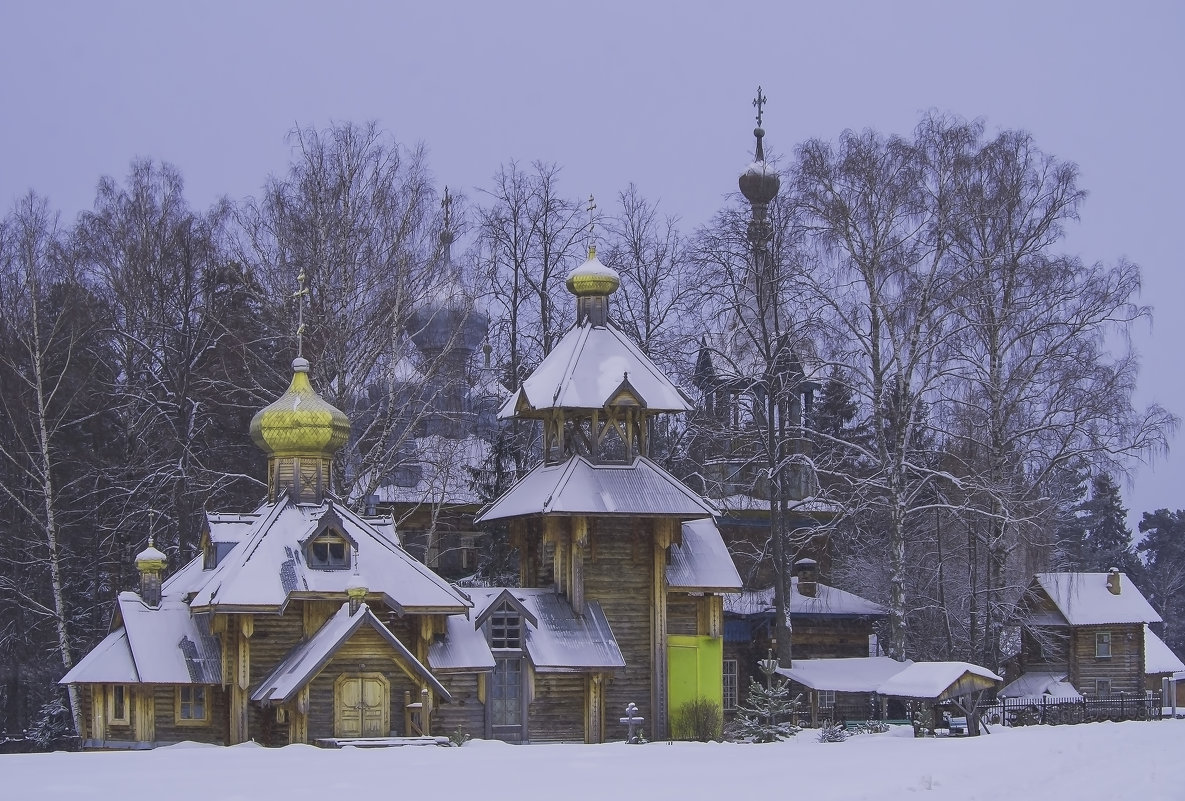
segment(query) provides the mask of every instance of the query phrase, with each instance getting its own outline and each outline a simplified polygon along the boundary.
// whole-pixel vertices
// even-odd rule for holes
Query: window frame
[[[836,705],[836,690],[817,690],[817,701],[819,709],[832,708]]]
[[[1095,695],[1096,699],[1110,698],[1113,694],[1111,678],[1097,678],[1095,681]]]
[[[521,614],[508,604],[504,603],[493,612],[489,619],[489,642],[492,650],[509,651],[521,651],[523,646],[523,619]]]
[[[204,685],[176,685],[174,699],[175,724],[181,726],[203,726],[208,724],[210,719],[210,695],[209,688]],[[199,703],[202,711],[202,717],[193,717],[192,708]],[[190,715],[183,714],[188,705]],[[184,697],[187,692],[191,695],[188,700]]]
[[[722,662],[722,707],[724,711],[735,711],[739,706],[739,660],[725,658]]]
[[[130,713],[131,699],[130,686],[125,684],[111,684],[106,687],[106,718],[108,724],[117,725],[130,725],[131,717]],[[118,692],[121,696],[122,714],[117,714],[116,696]]]
[[[1096,659],[1109,659],[1113,657],[1112,640],[1112,636],[1110,631],[1100,631],[1095,633],[1095,652],[1094,654]]]
[[[346,570],[351,569],[351,543],[339,533],[331,529],[327,529],[310,538],[305,546],[305,555],[307,564],[311,569],[331,571]],[[324,545],[326,550],[326,557],[323,561],[315,556],[315,550],[318,545]],[[335,558],[330,548],[334,545],[341,545],[342,555]]]

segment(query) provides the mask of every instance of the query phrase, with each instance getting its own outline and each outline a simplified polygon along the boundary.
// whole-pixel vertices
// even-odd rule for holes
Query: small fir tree
[[[761,743],[776,742],[798,733],[801,729],[790,721],[801,705],[801,695],[791,699],[789,687],[786,681],[773,679],[777,664],[771,652],[769,658],[759,661],[759,666],[767,678],[766,687],[751,678],[745,704],[738,707],[738,714],[735,724],[737,738],[744,741]]]

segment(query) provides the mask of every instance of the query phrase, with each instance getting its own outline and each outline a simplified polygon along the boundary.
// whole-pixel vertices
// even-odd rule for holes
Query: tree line
[[[777,488],[791,461],[809,480],[809,496],[836,511],[821,521],[834,554],[834,583],[886,603],[892,614],[884,638],[894,656],[972,658],[995,666],[1009,647],[1011,604],[1036,569],[1124,567],[1139,574],[1161,612],[1178,611],[1184,594],[1183,512],[1145,514],[1143,553],[1134,551],[1112,481],[1138,458],[1164,448],[1177,420],[1159,406],[1133,407],[1137,363],[1124,335],[1152,312],[1138,303],[1139,270],[1134,264],[1085,264],[1056,250],[1084,198],[1074,165],[1046,154],[1021,130],[987,136],[983,124],[929,114],[909,137],[847,131],[836,140],[803,142],[781,163],[782,190],[771,205],[772,246],[760,276],[749,270],[748,207],[735,197],[710,222],[691,231],[631,185],[597,211],[562,190],[557,164],[503,163],[488,184],[458,198],[451,213],[468,300],[490,317],[489,351],[502,382],[513,387],[549,351],[573,318],[563,279],[586,255],[593,222],[599,257],[623,276],[611,315],[651,358],[690,389],[698,351],[725,336],[757,355],[743,366],[773,396],[794,388],[776,379],[791,361],[818,387],[814,408],[776,417],[753,408],[735,423],[761,445],[752,452]],[[319,392],[351,417],[354,435],[335,466],[336,493],[359,509],[407,460],[416,417],[431,411],[444,363],[411,347],[417,315],[441,283],[442,209],[423,148],[404,146],[376,125],[347,123],[292,131],[293,158],[286,172],[267,178],[257,196],[195,209],[187,202],[180,171],[164,162],[134,161],[125,177],[100,180],[93,208],[67,223],[35,192],[18,199],[0,222],[0,727],[13,734],[38,723],[60,698],[53,682],[106,632],[115,596],[134,585],[133,556],[151,539],[179,566],[196,552],[205,509],[248,509],[263,497],[263,458],[245,434],[251,415],[282,392],[290,375],[300,303],[304,303],[302,347]],[[697,470],[689,450],[703,417],[662,422],[651,437],[653,456],[689,479]],[[533,461],[534,431],[511,428],[499,441],[495,457],[512,465],[482,490],[494,495]],[[788,554],[809,532],[788,524],[769,533]],[[789,509],[798,499],[780,488],[774,497]],[[1169,641],[1180,649],[1185,637],[1169,624]],[[422,384],[408,387],[409,362]],[[294,297],[300,273],[308,293]]]

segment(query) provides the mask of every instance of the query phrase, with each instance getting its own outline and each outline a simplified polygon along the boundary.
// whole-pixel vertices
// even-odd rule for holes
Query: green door
[[[677,734],[677,726],[681,707],[692,700],[703,699],[722,706],[723,698],[723,639],[705,636],[668,635],[668,705],[672,734]]]

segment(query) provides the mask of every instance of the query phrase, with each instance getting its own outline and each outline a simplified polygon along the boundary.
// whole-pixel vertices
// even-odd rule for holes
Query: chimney
[[[795,562],[795,574],[798,579],[798,590],[801,595],[805,597],[815,597],[817,593],[817,563],[814,559],[804,558]]]
[[[161,600],[161,592],[162,576],[167,564],[167,556],[155,547],[150,539],[148,547],[137,555],[135,563],[140,575],[140,582],[139,593],[144,603],[151,607],[159,607]]]
[[[1110,567],[1107,577],[1107,587],[1110,593],[1117,596],[1121,594],[1121,579],[1118,567]]]
[[[358,569],[358,556],[357,549],[352,549],[352,555],[354,566],[354,572],[346,586],[346,590],[349,606],[349,614],[352,616],[358,612],[363,603],[368,592],[368,589],[364,580],[359,574]]]

